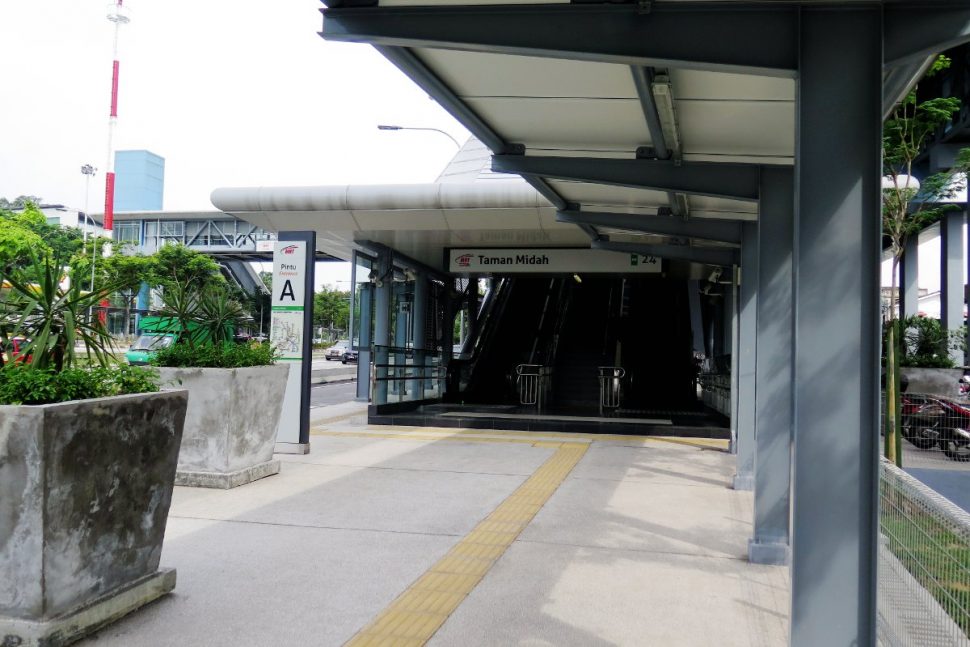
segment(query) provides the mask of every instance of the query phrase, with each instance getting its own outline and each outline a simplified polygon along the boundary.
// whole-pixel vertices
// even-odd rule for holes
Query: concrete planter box
[[[176,485],[229,489],[279,472],[280,464],[273,456],[289,365],[276,365],[231,369],[209,368],[160,368],[161,384],[186,389],[191,393],[176,475]]]
[[[66,645],[171,591],[175,585],[175,570],[159,568],[188,396],[182,391],[112,397],[39,406],[0,406],[0,645],[23,647]]]
[[[948,398],[955,398],[959,396],[959,381],[963,374],[963,369],[959,368],[948,369],[942,368],[925,368],[901,367],[901,374],[910,381],[906,392],[932,394]]]

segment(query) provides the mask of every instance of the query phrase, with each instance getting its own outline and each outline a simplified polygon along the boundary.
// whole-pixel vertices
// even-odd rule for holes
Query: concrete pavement
[[[281,474],[229,491],[176,488],[161,565],[179,569],[176,592],[80,643],[86,646],[205,646],[386,644],[401,645],[779,645],[787,643],[788,569],[750,564],[745,559],[750,528],[752,494],[729,489],[734,462],[717,441],[366,426],[360,402],[314,409],[317,422],[308,456],[285,455]]]

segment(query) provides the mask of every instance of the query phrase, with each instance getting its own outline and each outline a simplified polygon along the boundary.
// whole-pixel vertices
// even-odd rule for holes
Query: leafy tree
[[[949,121],[960,108],[960,99],[953,97],[920,98],[915,86],[895,108],[883,126],[883,173],[889,179],[888,187],[883,190],[882,218],[883,232],[890,240],[892,259],[892,272],[889,311],[890,321],[886,337],[886,414],[885,455],[901,466],[901,447],[899,373],[901,327],[897,318],[897,273],[899,263],[903,256],[907,239],[941,217],[945,211],[957,207],[942,203],[962,187],[964,175],[970,168],[970,149],[964,149],[957,156],[953,168],[932,174],[923,179],[918,190],[911,180],[914,164],[923,152],[930,137]],[[950,59],[940,55],[926,74],[931,76],[949,67]]]
[[[896,297],[897,271],[908,238],[939,219],[947,211],[958,207],[940,202],[952,197],[963,185],[962,177],[970,168],[970,148],[960,151],[952,168],[929,175],[921,181],[918,190],[910,180],[916,160],[924,151],[927,141],[941,127],[948,123],[960,108],[960,99],[953,97],[941,97],[919,100],[917,94],[918,87],[914,87],[895,108],[883,128],[883,159],[884,175],[891,180],[883,191],[883,232],[890,240],[892,256],[892,285],[890,300],[891,318],[896,316]],[[940,55],[926,75],[931,76],[949,67],[950,59]]]
[[[42,239],[19,214],[0,209],[0,266],[9,268],[22,267],[28,263],[32,254],[43,254],[48,248]]]
[[[21,195],[11,201],[6,199],[7,198],[0,197],[0,209],[7,210],[15,210],[24,208],[28,203],[32,203],[36,205],[41,204],[42,201],[40,197],[29,195]]]
[[[100,264],[101,274],[105,283],[119,288],[115,295],[120,299],[124,312],[124,331],[130,330],[131,320],[131,312],[133,308],[142,284],[151,284],[155,274],[157,262],[154,258],[140,254],[128,254],[124,248],[102,260]]]
[[[325,327],[329,329],[346,330],[349,325],[349,306],[350,296],[349,292],[336,290],[326,285],[323,290],[314,294],[313,315],[313,327]]]
[[[165,288],[176,283],[186,286],[195,286],[201,289],[214,284],[224,285],[225,281],[220,272],[219,265],[210,257],[180,244],[162,246],[153,256],[154,267],[150,284]]]
[[[41,256],[51,251],[58,259],[69,259],[83,250],[83,234],[75,228],[66,228],[50,224],[35,203],[28,200],[16,206],[17,212],[0,207],[0,264],[22,266],[27,262],[31,251]]]

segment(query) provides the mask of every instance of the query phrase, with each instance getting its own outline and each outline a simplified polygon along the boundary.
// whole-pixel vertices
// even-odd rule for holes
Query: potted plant
[[[174,589],[176,571],[159,566],[187,400],[185,391],[158,392],[158,379],[147,370],[113,365],[110,340],[94,308],[113,291],[114,286],[84,292],[77,281],[65,285],[63,264],[50,254],[5,271],[0,298],[0,338],[6,361],[0,372],[0,635],[4,645],[65,645]],[[84,343],[85,353],[78,353],[77,344]],[[11,340],[19,339],[15,353]]]
[[[278,473],[281,465],[273,456],[289,366],[275,364],[275,353],[268,343],[233,343],[234,330],[244,319],[244,311],[223,283],[197,279],[173,280],[165,284],[161,317],[169,319],[178,333],[175,343],[158,351],[150,362],[159,369],[162,384],[177,384],[194,394],[189,403],[175,484],[229,489]]]

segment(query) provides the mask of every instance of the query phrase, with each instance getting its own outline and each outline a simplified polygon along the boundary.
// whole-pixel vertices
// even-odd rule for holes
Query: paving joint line
[[[397,530],[356,527],[342,527],[287,523],[271,522],[241,519],[225,519],[199,516],[179,515],[170,514],[169,518],[243,524],[279,527],[341,531],[364,532],[435,537],[462,537],[462,533],[441,533]]]
[[[331,463],[316,463],[308,461],[280,459],[289,464],[297,464],[318,467],[338,467],[358,469],[369,469],[399,471],[420,472],[454,474],[477,474],[489,476],[529,477],[533,473],[502,473],[438,469],[424,468],[392,467],[373,465],[355,465]]]
[[[678,556],[684,557],[736,561],[748,561],[748,557],[744,555],[735,556],[727,555],[708,555],[696,553],[666,550],[658,550],[624,547],[616,547],[569,543],[570,542],[560,542],[518,538],[515,543],[541,545],[593,550],[626,552],[644,554]]]

